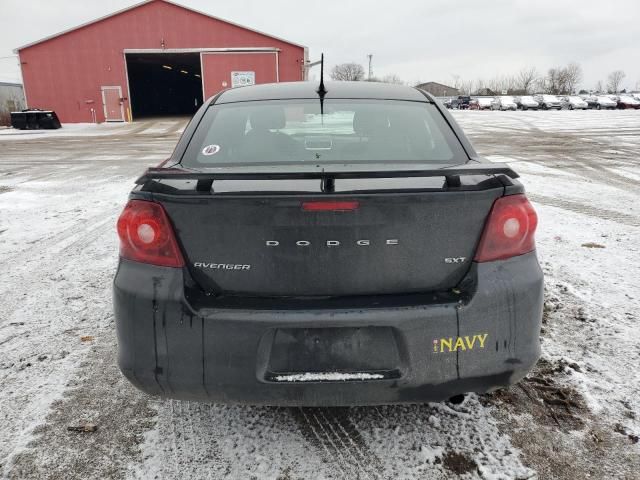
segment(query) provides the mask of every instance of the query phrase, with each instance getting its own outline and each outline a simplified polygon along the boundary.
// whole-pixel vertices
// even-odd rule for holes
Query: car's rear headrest
[[[363,135],[369,135],[378,133],[382,133],[388,130],[389,126],[389,119],[384,111],[372,109],[365,109],[363,110],[359,110],[355,112],[353,120],[353,127],[356,134]]]
[[[252,130],[260,130],[281,129],[285,127],[286,123],[286,119],[284,109],[279,106],[260,106],[258,109],[251,113],[249,119]]]

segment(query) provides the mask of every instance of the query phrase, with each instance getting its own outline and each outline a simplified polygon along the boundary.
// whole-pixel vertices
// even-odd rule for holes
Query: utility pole
[[[372,60],[373,54],[369,54],[367,55],[368,59],[368,80],[370,81],[372,78]]]

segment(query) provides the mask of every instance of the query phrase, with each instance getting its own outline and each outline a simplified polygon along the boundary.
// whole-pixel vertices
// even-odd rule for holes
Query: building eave
[[[174,1],[168,0],[144,0],[144,1],[125,8],[101,17],[81,24],[76,26],[40,39],[16,48],[12,52],[18,55],[20,51],[28,48],[48,41],[53,39],[100,22],[110,18],[135,9],[147,4],[159,1],[170,4],[188,11],[249,31],[294,46],[305,49],[308,48],[303,45],[254,29],[245,26],[186,6],[180,4]]]

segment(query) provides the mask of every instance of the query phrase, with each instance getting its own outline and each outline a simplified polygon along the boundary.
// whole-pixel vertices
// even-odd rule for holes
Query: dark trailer
[[[56,113],[50,110],[30,109],[17,112],[11,112],[10,114],[12,127],[20,130],[31,129],[57,129],[61,128],[61,124]]]

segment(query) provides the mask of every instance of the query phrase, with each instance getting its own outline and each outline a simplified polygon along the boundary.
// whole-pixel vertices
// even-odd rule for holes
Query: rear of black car
[[[481,162],[451,117],[427,95],[407,87],[331,84],[321,102],[311,85],[302,84],[263,86],[227,91],[204,106],[192,120],[166,168],[152,170],[141,178],[118,222],[122,256],[113,287],[121,370],[134,384],[149,393],[176,398],[277,405],[350,405],[439,400],[468,391],[483,392],[518,381],[538,360],[543,278],[535,254],[536,216],[512,170]]]

